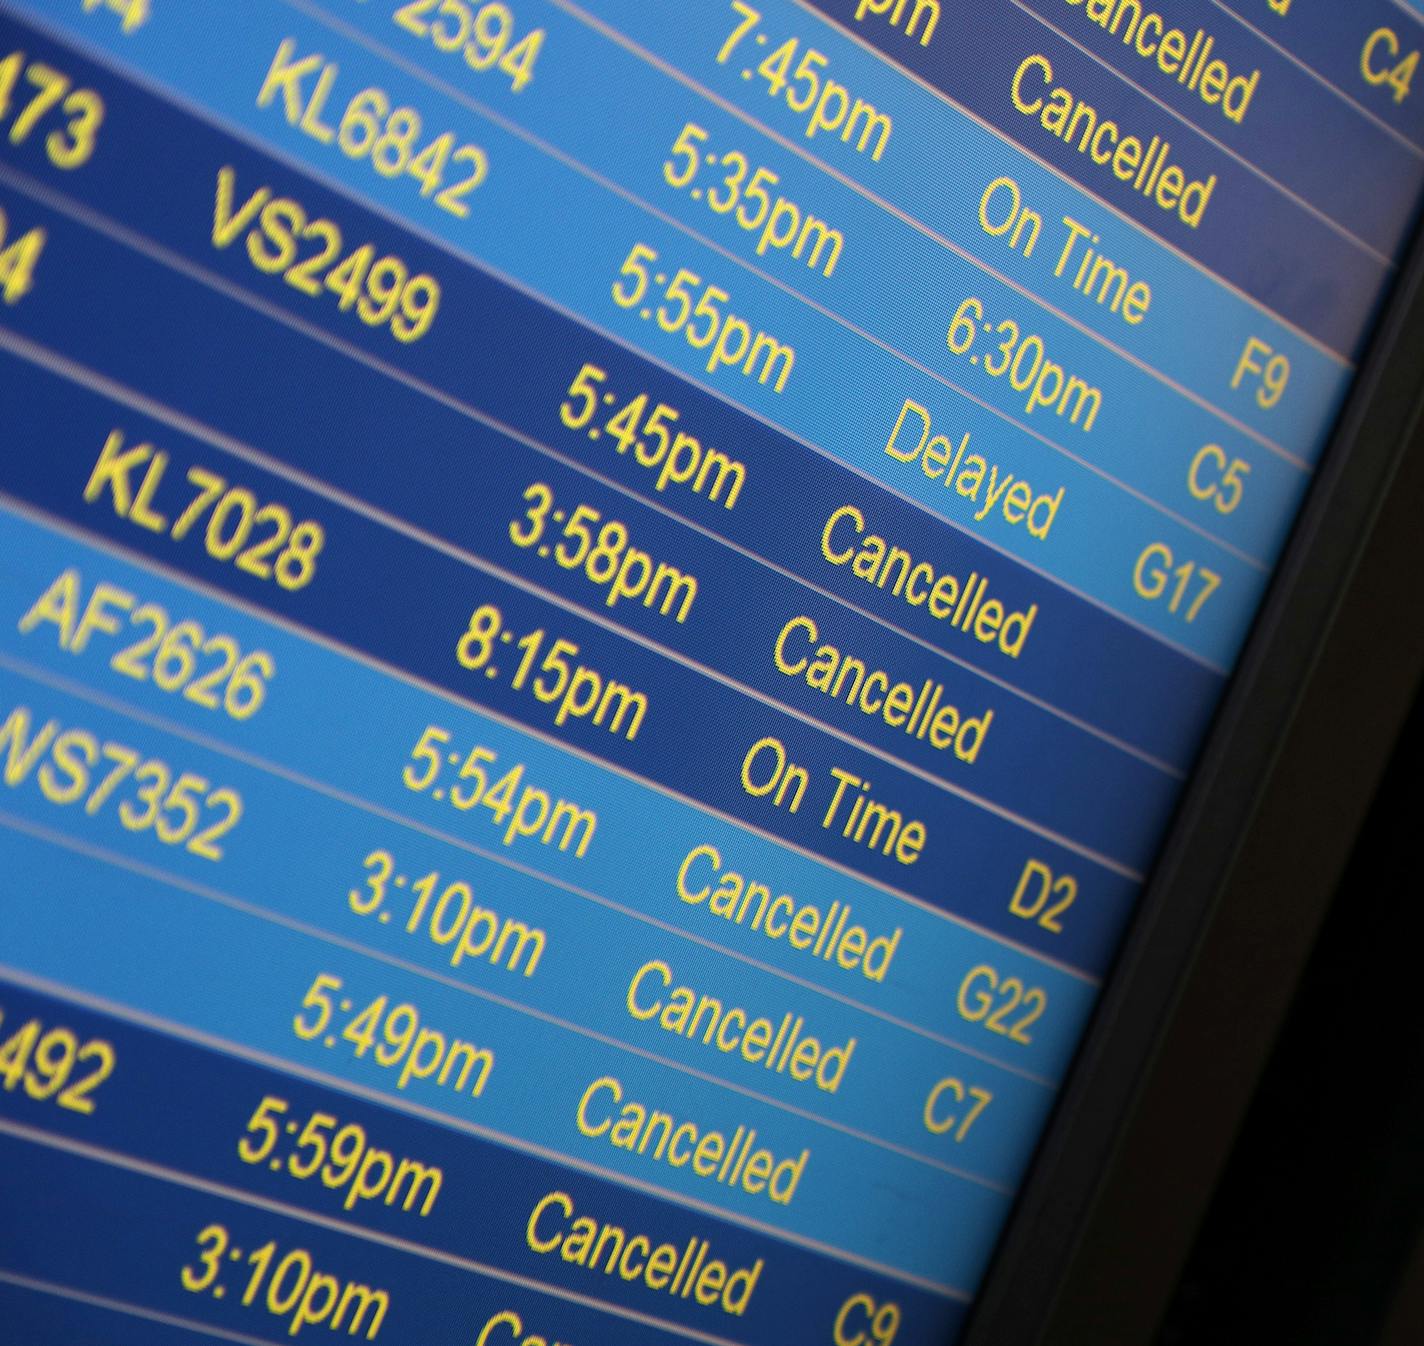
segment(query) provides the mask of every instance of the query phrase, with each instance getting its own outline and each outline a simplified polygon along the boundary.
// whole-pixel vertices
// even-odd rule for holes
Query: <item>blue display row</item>
[[[214,585],[536,732],[766,831],[874,880],[968,915],[987,895],[1012,891],[1027,853],[1041,854],[1052,867],[1079,871],[1094,906],[1116,913],[1137,887],[1132,867],[1147,863],[1172,801],[1163,791],[1154,814],[1140,799],[1122,799],[1126,817],[1107,811],[1107,789],[1123,790],[1122,782],[1097,781],[1074,797],[1043,797],[1050,822],[1074,826],[1047,833],[910,772],[735,689],[410,537],[48,374],[32,369],[10,426],[21,451],[0,464],[0,489]],[[312,525],[325,551],[318,581],[288,588],[208,553],[206,539],[167,536],[199,494],[188,474],[211,472]],[[992,772],[991,722],[962,720],[951,747]],[[136,488],[125,474],[143,457],[168,479],[165,493],[149,492],[135,517]],[[1033,781],[1009,781],[1023,810]],[[149,506],[159,512],[160,528],[145,523]],[[1089,847],[1107,841],[1115,860]]]
[[[1291,0],[1216,0],[1218,7],[1235,14],[1269,42],[1280,45],[1353,102],[1424,149],[1424,88],[1416,84],[1419,51],[1424,50],[1424,27],[1417,9],[1401,0],[1362,0],[1346,5],[1303,5]]]
[[[0,1137],[0,1192],[7,1210],[52,1209],[61,1200],[72,1218],[27,1221],[22,1239],[9,1221],[0,1257],[18,1276],[54,1282],[261,1342],[280,1341],[322,1329],[359,1341],[378,1340],[391,1346],[468,1346],[485,1330],[487,1346],[513,1339],[508,1314],[527,1332],[547,1332],[547,1340],[628,1342],[630,1346],[666,1346],[668,1329],[654,1319],[608,1315],[581,1303],[479,1272],[465,1263],[421,1256],[404,1247],[373,1243],[281,1211],[115,1165],[12,1134]],[[740,1321],[720,1307],[710,1311],[704,1340],[727,1341]],[[740,1303],[752,1269],[725,1264],[732,1306]],[[944,1314],[947,1327],[960,1316],[952,1310]]]
[[[650,846],[640,872],[645,900],[631,912],[584,896],[614,859],[638,848],[645,822],[641,813],[618,814],[615,799],[584,800],[580,822],[544,840],[556,779],[518,764],[506,811],[474,812],[466,826],[483,855],[432,838],[419,822],[426,814],[400,772],[389,770],[389,786],[353,816],[349,781],[322,779],[319,789],[293,781],[283,769],[312,780],[313,763],[292,760],[292,724],[312,698],[285,695],[295,677],[290,641],[243,642],[278,672],[273,695],[286,712],[260,716],[261,732],[238,734],[247,753],[286,749],[286,759],[266,770],[139,724],[126,730],[164,763],[185,760],[209,781],[220,779],[244,800],[243,846],[224,846],[220,876],[205,853],[155,851],[151,836],[63,809],[44,779],[14,767],[12,807],[34,822],[184,877],[331,936],[475,987],[629,1050],[694,1070],[807,1115],[1005,1185],[1017,1179],[1049,1098],[1048,1087],[1018,1072],[1061,1073],[1092,1001],[1092,987],[1002,944],[948,923],[912,926],[912,937],[932,947],[901,954],[904,924],[846,937],[852,918],[876,911],[873,899],[835,912],[822,929],[795,931],[799,951],[841,972],[836,995],[758,963],[721,958],[711,935],[666,908],[679,903],[706,920],[710,895],[689,903],[717,873],[707,841],[661,864],[663,845]],[[995,1125],[968,1138],[940,1130],[929,1101],[942,1080],[971,1080],[996,1098]],[[1033,1023],[1012,1036],[992,1031],[976,1009],[980,988],[1009,976],[1040,988]],[[580,888],[552,888],[537,866],[568,835]],[[23,764],[32,741],[43,758],[48,714],[9,725],[14,762]],[[515,760],[486,743],[484,762],[492,799]],[[691,991],[725,1005],[710,1024],[678,1012]],[[24,652],[40,655],[40,670],[74,661],[40,643],[53,633],[36,626]],[[904,979],[905,966],[936,962],[941,982],[931,989]],[[252,635],[248,621],[222,621],[198,625],[227,639]],[[110,565],[89,592],[134,594]],[[93,682],[127,696],[111,662]],[[789,941],[791,904],[782,903],[771,927]],[[429,787],[431,798],[466,798],[464,785]],[[402,771],[418,777],[426,762],[408,746]],[[460,810],[446,805],[445,831],[461,835]],[[180,604],[190,624],[211,604]],[[817,1043],[791,1066],[796,1039]],[[160,586],[139,584],[147,604],[160,600]],[[81,720],[85,707],[66,700],[63,715]],[[411,744],[437,741],[421,725]],[[34,668],[10,655],[7,669]],[[588,960],[585,950],[602,947],[607,956]],[[15,706],[31,694],[14,684]]]
[[[210,1346],[214,1336],[195,1323],[181,1324],[164,1320],[164,1315],[151,1315],[131,1307],[118,1307],[127,1301],[92,1302],[80,1292],[69,1293],[59,1286],[29,1284],[28,1278],[13,1278],[0,1267],[0,1317],[27,1346],[70,1346],[77,1341],[101,1341],[107,1346]]]
[[[499,111],[610,183],[858,328],[864,329],[1076,455],[1152,492],[1139,457],[1116,451],[1153,407],[1173,408],[1160,453],[1170,463],[1180,443],[1189,454],[1213,437],[1259,459],[1269,452],[1241,431],[1242,424],[1299,458],[1314,459],[1350,375],[1347,363],[1326,353],[1008,147],[999,171],[962,185],[962,199],[920,222],[888,208],[863,181],[829,172],[814,157],[550,4],[525,8],[548,31],[540,63],[541,92],[499,101]],[[998,342],[950,356],[946,337],[961,303],[972,296],[994,320],[1015,319],[1025,335],[1036,333],[1059,364],[1102,384],[1103,401],[1086,436],[1079,421],[1026,412],[1023,392],[979,372]],[[338,33],[356,27],[379,56],[394,62],[418,61],[437,94],[453,89],[480,108],[490,91],[479,77],[400,23],[402,8],[391,0],[379,6],[324,6]],[[1264,339],[1292,362],[1290,395],[1264,408],[1237,374],[1239,357],[1253,339]],[[1077,203],[1032,229],[1023,202],[1043,203],[1034,186],[1039,175]],[[1260,533],[1243,518],[1197,520],[1244,546]],[[1099,256],[1111,258],[1135,279],[1102,287],[1090,268]],[[1199,510],[1177,479],[1161,498],[1188,513]],[[1209,314],[1212,340],[1182,341],[1182,324],[1200,326]],[[629,103],[649,110],[637,121],[625,115]]]
[[[423,440],[418,473],[374,440],[323,475],[337,489],[355,489],[371,507],[396,515],[554,595],[601,626],[621,627],[690,663],[933,781],[944,781],[1084,844],[1121,856],[1121,836],[1154,835],[1179,786],[1176,774],[973,671],[723,544],[486,428],[463,420],[453,437]],[[966,573],[942,589],[943,613],[973,642],[976,621],[1010,677],[1016,652],[1038,637],[1039,605],[1005,609],[997,585]],[[325,438],[294,439],[297,426],[256,441],[291,467],[317,473],[328,463]],[[866,528],[863,509],[847,503],[828,513],[821,530],[849,558]],[[1081,812],[1084,780],[1121,806],[1111,831],[1093,832],[1094,818]],[[478,498],[483,522],[471,529],[469,500]],[[1039,660],[1062,660],[1068,651],[1062,646]],[[128,284],[125,271],[110,271],[116,284]],[[990,622],[971,615],[988,605]],[[24,378],[11,356],[0,359]],[[555,625],[556,612],[538,620]]]
[[[509,995],[509,964],[522,975],[543,943],[505,923],[520,920],[569,953],[591,939],[595,917],[622,930],[619,957],[651,940],[670,940],[665,961],[701,966],[712,953],[728,954],[760,1004],[788,995],[819,1017],[858,1011],[1013,1070],[1058,1075],[1093,996],[1092,986],[1006,940],[892,895],[341,655],[79,542],[59,539],[6,514],[3,537],[16,545],[15,588],[32,590],[18,606],[5,663],[56,690],[82,674],[101,704],[143,717],[143,734],[198,746],[213,773],[233,773],[250,797],[277,797],[261,821],[264,844],[224,861],[223,885],[261,907],[283,894],[281,910],[336,935]],[[223,662],[211,654],[175,687],[173,646],[161,661],[164,685],[136,676],[128,640],[90,626],[79,649],[77,626],[65,637],[59,593],[73,589],[72,607],[120,613],[155,604],[173,626],[196,622],[209,639],[235,641],[249,664],[216,693],[183,691]],[[1034,860],[998,904],[1049,947],[1056,926],[1072,951],[1110,952],[1114,928],[1103,912],[1078,906],[1076,881]],[[1027,1043],[968,1018],[957,1008],[955,991],[983,964],[1047,994]],[[933,1158],[1014,1172],[1020,1140],[992,1129],[974,1139],[917,1137]],[[138,860],[153,860],[151,839],[108,827],[104,843]],[[468,803],[475,779],[459,771],[475,749],[498,807]],[[473,904],[460,921],[462,891],[438,900],[452,882],[481,895],[480,907],[498,913],[507,948]],[[179,851],[164,862],[192,881],[213,882],[210,861]],[[387,706],[351,734],[349,706]],[[430,778],[427,748],[445,735],[446,760]],[[66,826],[47,802],[34,798],[35,819]],[[649,1032],[618,1016],[602,1021],[612,1032]],[[707,1054],[668,1040],[664,1050],[686,1050],[689,1062]],[[511,770],[517,777],[507,797],[497,784]],[[568,973],[580,979],[602,975],[597,965]],[[927,1050],[912,1038],[891,1054]],[[542,999],[540,1009],[563,1015],[560,1003]],[[430,872],[447,881],[414,887]],[[828,1000],[805,999],[817,987]]]
[[[782,0],[746,6],[762,16],[721,62],[716,58],[744,20],[738,10],[711,0],[692,7],[676,26],[661,23],[656,9],[634,0],[596,0],[585,8],[679,69],[704,72],[709,90],[790,136],[804,138],[829,165],[878,185],[894,183],[894,199],[932,223],[964,180],[982,184],[1014,165],[1016,146],[1284,319],[1342,354],[1356,358],[1389,269],[1388,261],[1340,233],[1129,87],[1107,76],[1091,56],[1050,33],[1033,16],[1008,2],[941,9],[945,43],[923,47],[882,25],[853,24],[853,8],[839,0],[805,6]],[[861,135],[808,134],[809,114],[791,109],[805,82],[772,96],[758,64],[791,38],[826,58],[820,72],[908,130],[897,145],[892,134],[881,157],[861,151]],[[1137,142],[1133,168],[1116,151],[1130,136]],[[1093,137],[1109,124],[1119,133],[1114,144]],[[886,67],[885,57],[916,75],[917,83]],[[1075,112],[1081,103],[1095,108],[1095,121]],[[944,49],[964,56],[946,61]]]
[[[899,1307],[898,1341],[937,1346],[964,1310],[954,1299],[594,1176],[411,1113],[377,1105],[356,1093],[318,1086],[306,1077],[286,1074],[45,995],[7,984],[0,987],[0,1038],[32,1017],[46,1029],[68,1028],[80,1042],[101,1040],[114,1051],[115,1071],[98,1086],[92,1115],[32,1098],[22,1086],[0,1094],[0,1117],[202,1182],[217,1184],[360,1230],[477,1263],[628,1314],[646,1315],[669,1327],[731,1335],[751,1346],[781,1346],[798,1332],[834,1323],[854,1295]],[[643,1281],[563,1259],[530,1246],[530,1226],[542,1244],[560,1226],[564,1203],[547,1200],[561,1191],[577,1216],[593,1215],[657,1246],[670,1245],[681,1251],[694,1239],[733,1267],[764,1266],[734,1325],[721,1306],[658,1291]],[[605,1322],[593,1341],[621,1337],[620,1326]],[[182,1107],[155,1107],[161,1098],[184,1099]],[[52,1152],[41,1152],[36,1166],[43,1170]]]
[[[369,913],[342,905],[351,891],[376,893],[394,881],[366,857],[383,848],[409,884],[429,870],[459,878],[532,912],[525,924],[586,935],[585,901],[596,903],[800,983],[943,1043],[1050,1077],[1061,1072],[1093,995],[1091,980],[1042,959],[1089,949],[1108,956],[1114,912],[1078,904],[1078,882],[1069,869],[1027,859],[1013,886],[978,904],[1005,932],[999,937],[889,894],[416,687],[71,541],[66,547],[9,518],[5,535],[33,547],[37,563],[19,570],[35,592],[14,609],[23,636],[7,641],[6,665],[56,692],[82,673],[106,707],[149,716],[145,731],[195,735],[200,750],[236,760],[208,762],[210,772],[234,773],[246,797],[273,792],[287,802],[266,816],[271,842],[250,853],[224,882],[260,905],[272,902],[275,863],[294,865],[303,882],[287,900],[309,922],[443,971],[504,980],[444,933],[427,949],[398,931],[373,931]],[[63,639],[61,592],[73,590],[71,602],[122,613],[155,602],[175,626],[185,621],[255,657],[229,694],[240,718],[148,678],[138,679],[128,641],[89,630],[80,649]],[[1039,1013],[1034,1031],[1011,1038],[957,1012],[953,990],[985,962],[1021,983],[1044,987],[1052,1013]],[[986,1166],[1016,1172],[1016,1141],[985,1135]],[[166,860],[190,878],[213,880],[207,857],[174,854]],[[477,747],[491,804],[471,803],[479,779],[463,766]],[[349,707],[377,704],[388,710],[351,735]],[[108,844],[145,858],[152,838],[126,839],[113,826]],[[303,821],[308,809],[328,822],[331,834],[315,842]],[[416,927],[446,929],[452,917],[431,905]],[[34,818],[61,825],[47,798],[33,797]],[[759,981],[759,998],[804,994]],[[928,1152],[949,1161],[957,1148],[947,1141]],[[636,1031],[629,1019],[604,1020],[615,1031]],[[546,880],[580,900],[542,892]],[[165,685],[175,653],[161,658]],[[64,570],[44,569],[58,551]]]
[[[1229,13],[1212,13],[1194,0],[1154,0],[1146,6],[1113,0],[1026,0],[1025,5],[1069,40],[1088,49],[1153,100],[1163,102],[1202,131],[1379,252],[1398,257],[1411,232],[1416,200],[1406,185],[1420,181],[1420,154],[1323,85],[1284,51],[1261,38]],[[1008,4],[976,9],[986,27],[997,22]],[[952,49],[956,34],[948,25],[934,33],[941,52]],[[1360,183],[1389,184],[1386,190],[1360,190]],[[1378,68],[1386,68],[1386,46],[1379,45]],[[872,21],[860,24],[856,31],[874,29]],[[1359,13],[1360,5],[1335,8]]]
[[[375,437],[332,466],[323,427],[306,436],[268,400],[259,406],[267,421],[252,438],[267,450],[461,546],[471,543],[469,498],[478,498],[485,518],[477,544],[480,555],[605,618],[631,628],[888,755],[1033,815],[1037,799],[1058,800],[1073,794],[1085,773],[1099,782],[1121,775],[1124,808],[1145,810],[1154,824],[1176,786],[1167,774],[1110,746],[912,642],[888,638],[884,628],[731,550],[564,467],[538,458],[513,438],[446,411],[434,410],[420,420],[443,422],[441,438],[422,435],[418,472]],[[966,644],[984,647],[980,660],[1000,679],[1010,680],[1039,622],[1039,603],[1006,608],[998,586],[980,572],[951,573],[935,592],[935,568],[925,563],[931,577],[918,579],[920,600]],[[167,368],[169,386],[182,378],[181,367],[166,355],[187,343],[187,313],[232,335],[231,327],[197,315],[205,295],[188,281],[169,282],[189,297],[186,311],[141,277],[150,268],[40,211],[51,236],[50,253],[66,252],[77,285],[92,293],[90,277],[102,275],[119,292],[142,294],[160,316],[156,341],[138,346],[144,366]],[[871,526],[861,505],[842,502],[810,522],[817,541],[803,553],[802,573],[849,567],[854,575]],[[24,308],[24,330],[60,337],[72,300],[60,282]],[[252,342],[291,360],[307,404],[314,371],[302,338],[280,327],[272,339]],[[837,671],[847,658],[872,661],[882,691],[859,694]],[[997,772],[979,771],[982,743],[997,726]],[[331,398],[352,410],[348,374],[329,383]],[[890,685],[906,687],[912,701],[901,713],[885,704]],[[95,339],[80,337],[60,349],[82,360],[89,356]],[[986,773],[1012,777],[1012,796],[996,795]],[[119,335],[125,348],[135,350],[132,303]],[[960,720],[980,725],[968,737],[946,738]],[[1060,667],[1067,649],[1062,646],[1038,659]],[[599,553],[594,535],[621,543]],[[143,392],[160,393],[151,374],[139,386]],[[238,398],[248,385],[232,367]],[[1042,588],[1045,603],[1056,604],[1058,593]],[[1038,783],[1025,796],[1020,777]],[[381,401],[383,387],[362,400]],[[221,429],[242,430],[224,418]]]
[[[984,496],[995,542],[1038,564],[1042,537],[1056,525],[1061,556],[1051,563],[1066,581],[1219,663],[1231,661],[1261,591],[1265,565],[1215,544],[1201,529],[1255,525],[1248,552],[1272,556],[1305,480],[1280,462],[1216,507],[1215,477],[1250,473],[1251,465],[1204,426],[1168,456],[1141,453],[1141,420],[1190,426],[1194,412],[1174,394],[1157,411],[1119,399],[1118,429],[1091,456],[1126,471],[1150,499],[1171,498],[1204,522],[1188,524],[1139,500],[1140,528],[1113,530],[1114,549],[1103,548],[1102,520],[1133,509],[1115,483],[1082,466],[1063,479],[1075,495],[1071,510],[1055,507],[1053,484],[1033,490],[1047,471],[1059,476],[1060,461],[1039,440],[808,306],[786,304],[784,291],[746,273],[735,277],[727,260],[514,140],[521,164],[518,174],[492,175],[479,208],[501,224],[482,238],[476,253],[574,311],[606,323],[696,378],[716,370],[715,383],[750,406],[949,516],[964,508],[951,495]],[[194,214],[185,221],[190,246],[226,253],[225,266],[250,273],[253,263],[231,245],[271,190],[264,170],[216,190],[222,164],[209,160],[195,176]],[[323,170],[338,167],[367,193],[410,215],[415,190],[325,152],[310,136],[253,106],[247,87],[233,87],[222,109],[247,119],[256,133]],[[1040,396],[1022,380],[1035,370],[1047,378],[1043,340],[1035,334],[1002,335],[1003,319],[980,303],[971,318],[959,313],[958,330],[984,336],[984,378],[1020,400]],[[1173,559],[1188,555],[1224,583],[1208,605],[1163,610],[1162,591],[1136,573],[1147,549],[1160,547]],[[1052,419],[1088,426],[1103,403],[1101,390],[1056,366]],[[933,419],[958,443],[969,437],[990,459],[965,475],[950,443],[937,461],[924,457]],[[233,35],[267,60],[288,25]],[[164,190],[144,189],[150,211],[175,190],[167,155],[151,162]],[[169,54],[185,79],[212,82],[218,72],[198,73],[181,39]],[[357,48],[342,57],[366,78],[385,79],[385,68]],[[449,225],[433,207],[425,224],[467,248],[469,227]],[[854,369],[856,419],[848,423],[843,396],[826,396]],[[673,296],[684,270],[696,287],[719,275],[729,284]],[[1246,351],[1254,380],[1267,377],[1270,361]],[[1002,494],[1011,478],[1025,484],[1030,503]],[[928,408],[921,426],[903,417],[908,403]],[[983,485],[991,464],[1001,487],[998,502]],[[724,360],[724,338],[747,357],[740,364]],[[229,43],[220,64],[229,76],[237,56]],[[566,208],[554,216],[536,205],[557,198]],[[173,212],[162,211],[167,227],[154,229],[164,239],[174,231]],[[1239,512],[1240,498],[1254,494],[1265,503]],[[687,324],[695,301],[702,305],[698,324]],[[943,327],[931,335],[936,350],[945,344]],[[719,305],[729,297],[740,312],[726,314]],[[414,84],[398,96],[419,97],[422,86]],[[158,128],[139,121],[150,144]],[[111,165],[121,179],[130,175],[126,163]],[[311,209],[298,199],[296,208],[305,223]],[[571,250],[587,264],[566,265]],[[317,27],[310,43],[330,37]]]
[[[989,895],[1012,891],[1027,852],[1081,874],[1094,905],[1115,913],[1137,888],[1131,866],[1147,862],[1171,801],[1164,791],[1155,815],[1138,800],[1122,800],[1127,817],[1105,811],[1110,779],[1077,796],[1043,798],[1052,822],[1075,824],[1065,832],[1044,832],[942,785],[938,786],[792,716],[482,571],[471,564],[216,451],[109,401],[35,370],[25,381],[26,397],[11,418],[14,440],[23,450],[0,466],[0,487],[31,503],[241,597],[546,737],[758,827],[850,869],[933,903],[969,914]],[[209,554],[203,537],[183,546],[166,534],[198,495],[188,473],[211,473],[281,507],[324,538],[319,580],[290,590]],[[114,463],[134,464],[147,451],[154,481],[173,464],[166,493],[142,498],[163,519],[160,532],[132,511],[133,487]],[[992,767],[991,723],[963,720],[952,747]],[[1115,861],[1088,847],[1100,839],[1110,842]]]
[[[99,859],[4,829],[0,841],[14,913],[6,920],[6,967],[254,1051],[276,1064],[316,1072],[483,1130],[487,1136],[751,1225],[954,1294],[976,1286],[1012,1197],[975,1181],[823,1126],[701,1077],[571,1034],[566,1028],[299,930],[280,926]]]
[[[44,223],[48,258],[38,285],[5,315],[14,329],[449,539],[469,540],[470,500],[484,496],[493,472],[510,484],[505,525],[483,529],[482,545],[523,551],[517,566],[643,633],[674,640],[683,598],[669,586],[657,600],[608,603],[613,585],[599,587],[507,541],[509,527],[538,502],[522,499],[533,481],[572,479],[548,456],[528,451],[546,444],[582,468],[771,562],[841,601],[1176,767],[1188,764],[1222,681],[1218,674],[956,529],[952,531],[899,497],[478,272],[445,267],[444,320],[413,350],[330,311],[290,308],[291,318],[325,318],[335,336],[362,343],[372,360],[395,359],[468,401],[451,405],[345,353],[66,217],[11,191],[15,222]],[[1211,545],[1105,486],[1096,502],[1037,477],[1038,486],[991,477],[980,493],[997,489],[994,532],[1025,535],[1021,550],[1083,579],[1072,558],[1107,582],[1141,618],[1165,630],[1206,631],[1218,604],[1229,605],[1228,623],[1243,621],[1262,576],[1228,557],[1211,560],[1232,588],[1211,592],[1194,622],[1183,619],[1202,591],[1199,580],[1186,595],[1158,578]],[[307,185],[294,189],[421,263],[439,268],[439,255]],[[620,500],[615,518],[639,519],[636,541],[650,528],[668,538],[666,564],[697,544],[644,509]],[[1020,620],[976,632],[958,602],[972,586]],[[170,234],[179,216],[146,191],[136,196]],[[242,257],[216,259],[234,281],[264,280]],[[329,436],[355,412],[363,431],[330,454]],[[961,507],[965,527],[985,526],[988,500]],[[472,405],[525,439],[524,444],[471,417]],[[1010,523],[1009,488],[1029,498],[1025,516]],[[893,547],[923,568],[914,582],[888,554]],[[201,258],[195,218],[180,239],[191,257]],[[610,496],[585,480],[574,503]],[[293,289],[278,282],[262,295],[285,304]],[[169,179],[186,174],[177,151],[164,162]],[[717,565],[739,571],[727,548],[716,548]],[[1123,531],[1105,533],[1097,510],[1119,522]],[[924,491],[950,494],[915,468]],[[70,320],[77,302],[93,316],[80,326]],[[192,340],[201,331],[223,334],[217,345]],[[1150,603],[1134,590],[1139,580],[1159,597]],[[907,435],[918,422],[913,409],[903,415]],[[255,156],[231,155],[245,173]],[[1103,483],[1086,474],[1074,489]],[[770,579],[759,566],[754,591]]]

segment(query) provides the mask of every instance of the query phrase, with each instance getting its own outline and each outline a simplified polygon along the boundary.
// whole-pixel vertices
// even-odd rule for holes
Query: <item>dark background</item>
[[[1177,1287],[1158,1338],[1159,1346],[1206,1342],[1288,1342],[1295,1346],[1375,1342],[1388,1346],[1424,1342],[1424,700],[1417,699],[1372,804]],[[1424,620],[1418,584],[1414,622]],[[1328,745],[1322,744],[1322,769],[1329,770]]]
[[[1197,1342],[1349,1346],[1424,1346],[1424,620],[1424,250],[1408,266],[1217,723],[970,1324],[972,1346],[1186,1346]]]

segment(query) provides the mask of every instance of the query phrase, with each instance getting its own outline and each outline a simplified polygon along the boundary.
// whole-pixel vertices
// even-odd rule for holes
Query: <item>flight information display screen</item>
[[[369,1340],[396,1346],[947,1345],[958,1336],[1409,239],[1424,173],[1421,19],[1388,0],[977,0],[8,0],[0,5],[0,1337],[19,1343]]]

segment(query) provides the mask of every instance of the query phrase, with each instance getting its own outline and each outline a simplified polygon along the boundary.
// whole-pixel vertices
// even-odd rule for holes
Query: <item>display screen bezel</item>
[[[1366,553],[1385,535],[1397,589],[1410,594],[1409,576],[1424,574],[1424,538],[1403,500],[1390,512],[1390,492],[1403,462],[1424,454],[1424,234],[1417,223],[1414,238],[1379,315],[1376,330],[1205,743],[977,1298],[960,1346],[1149,1340],[1171,1291],[1329,900],[1369,798],[1410,705],[1406,694],[1424,673],[1419,650],[1394,640],[1387,613],[1365,607],[1362,620],[1341,621],[1341,613],[1378,597]],[[1332,773],[1328,753],[1317,759],[1330,780],[1289,771],[1290,751],[1334,728],[1364,704],[1371,719],[1348,772]],[[1192,1003],[1195,987],[1249,980],[1258,1022],[1223,1024],[1231,1008]],[[1259,934],[1284,924],[1297,938],[1264,958]],[[1218,1072],[1212,1045],[1224,1036],[1232,1045],[1230,1069]],[[1310,800],[1311,826],[1280,826]],[[1193,1064],[1213,1070],[1211,1079],[1181,1078]],[[1289,866],[1270,863],[1283,844],[1292,848]]]

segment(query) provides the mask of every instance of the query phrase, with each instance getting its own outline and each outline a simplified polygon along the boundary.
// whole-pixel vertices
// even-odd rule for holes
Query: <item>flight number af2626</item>
[[[277,668],[271,655],[260,649],[244,652],[233,637],[221,632],[209,632],[193,618],[175,618],[159,603],[141,600],[136,594],[104,579],[91,585],[86,599],[84,579],[78,567],[68,567],[51,582],[20,618],[18,628],[22,635],[51,634],[60,648],[76,657],[86,652],[97,636],[100,647],[109,639],[124,640],[138,632],[143,634],[116,649],[107,662],[111,669],[138,682],[151,682],[158,688],[208,710],[222,709],[232,720],[244,721],[260,711]]]

